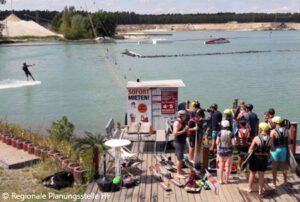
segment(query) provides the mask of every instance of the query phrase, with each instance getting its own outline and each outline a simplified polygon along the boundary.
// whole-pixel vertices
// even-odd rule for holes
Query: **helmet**
[[[177,115],[180,116],[186,115],[186,111],[185,110],[181,110],[177,112]]]
[[[223,128],[227,128],[230,127],[230,124],[228,120],[223,120],[221,123],[221,124]]]
[[[232,115],[232,109],[228,109],[230,108],[226,109],[225,108],[224,113],[226,115]]]
[[[259,124],[259,128],[263,131],[269,131],[270,129],[269,125],[267,123],[263,122]]]
[[[199,101],[195,100],[193,102],[192,100],[191,106],[194,108],[200,108],[200,104]]]
[[[283,122],[283,118],[282,118],[279,116],[274,116],[276,117],[272,118],[272,122],[276,123],[277,124],[281,124]]]

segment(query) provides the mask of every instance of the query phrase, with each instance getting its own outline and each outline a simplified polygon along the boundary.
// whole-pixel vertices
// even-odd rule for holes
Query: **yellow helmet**
[[[191,106],[194,108],[200,108],[200,104],[199,101],[195,100],[193,102],[192,100]]]
[[[231,115],[232,113],[232,109],[228,109],[230,108],[226,109],[225,109],[223,113],[226,115]]]
[[[259,128],[263,131],[269,131],[270,129],[269,125],[267,123],[263,122],[259,124]]]
[[[283,118],[280,117],[280,116],[276,116],[272,118],[272,122],[277,124],[281,124],[283,122]]]

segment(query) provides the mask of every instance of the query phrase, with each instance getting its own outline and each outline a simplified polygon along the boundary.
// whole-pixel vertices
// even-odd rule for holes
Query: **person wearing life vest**
[[[175,137],[174,142],[175,152],[177,159],[177,164],[176,162],[177,168],[177,178],[181,178],[183,179],[186,177],[181,174],[182,165],[182,161],[184,156],[184,152],[187,134],[188,128],[185,121],[186,119],[186,111],[184,110],[179,110],[177,114],[177,118],[173,125],[173,133]]]
[[[217,161],[219,161],[218,176],[218,178],[220,182],[220,184],[227,184],[231,170],[232,158],[233,154],[234,140],[234,135],[233,135],[231,130],[230,129],[230,124],[228,120],[223,120],[221,123],[222,129],[218,134],[217,141],[216,139],[217,148],[217,152],[218,156]],[[225,174],[224,172],[225,169]]]
[[[278,163],[282,164],[281,165],[282,171],[283,172],[284,184],[287,183],[287,152],[289,152],[288,147],[290,142],[289,135],[289,131],[283,125],[283,119],[279,116],[275,116],[272,120],[276,125],[275,129],[272,130],[270,136],[273,140],[274,148],[271,152],[272,161],[272,165],[273,183],[274,188],[276,187],[277,177],[277,171]]]
[[[212,143],[210,149],[210,151],[214,153],[216,148],[216,142],[218,131],[219,133],[221,129],[222,113],[218,111],[218,105],[216,104],[212,104],[210,107],[211,126],[210,126],[212,133]]]
[[[240,125],[235,135],[236,139],[236,141],[238,152],[238,168],[240,171],[244,154],[247,154],[249,149],[250,143],[251,145],[251,140],[250,129],[246,127],[246,120],[242,119],[240,122]]]
[[[204,118],[201,112],[199,111],[197,112],[196,112],[195,116],[189,120],[188,125],[189,128],[187,132],[189,143],[189,160],[193,162],[194,160],[194,156],[195,148],[196,146],[196,151],[197,155],[195,156],[199,157],[200,155],[202,141],[203,135],[203,124]],[[196,140],[196,134],[197,136],[197,143]]]
[[[253,140],[249,149],[248,154],[252,153],[253,151],[253,155],[250,157],[249,166],[250,171],[248,188],[245,189],[245,191],[250,192],[254,191],[253,190],[254,179],[256,172],[258,172],[259,178],[259,187],[258,194],[263,197],[265,183],[264,182],[264,172],[266,171],[268,162],[269,154],[273,144],[271,139],[268,134],[269,134],[270,128],[268,124],[263,122],[259,124],[260,133],[257,137],[256,135]]]

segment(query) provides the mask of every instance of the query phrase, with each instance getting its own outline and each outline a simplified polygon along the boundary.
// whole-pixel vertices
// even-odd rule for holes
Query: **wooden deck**
[[[247,186],[247,179],[245,174],[230,175],[230,184],[221,186],[219,194],[215,195],[211,190],[203,190],[199,193],[195,194],[188,193],[183,189],[171,184],[172,190],[171,192],[167,192],[162,189],[156,181],[152,179],[149,173],[148,166],[157,164],[153,154],[154,142],[142,142],[140,146],[141,150],[138,158],[143,159],[143,163],[139,165],[139,170],[142,170],[137,175],[140,179],[141,183],[133,188],[129,189],[124,188],[119,191],[105,195],[107,198],[101,198],[102,194],[96,182],[89,184],[86,194],[93,194],[98,195],[99,199],[83,200],[85,202],[99,201],[116,202],[120,201],[131,202],[174,202],[194,202],[198,201],[209,202],[215,202],[219,201],[226,202],[238,201],[236,202],[244,201],[248,202],[253,201],[262,201],[275,202],[284,201],[293,202],[300,201],[300,180],[295,175],[289,174],[289,186],[278,186],[277,190],[273,190],[268,186],[266,186],[266,197],[262,199],[259,198],[257,192],[249,193],[242,190]],[[135,141],[132,146],[132,151],[137,151],[137,144]],[[266,177],[268,182],[271,182],[272,177],[269,173]],[[282,184],[281,172],[278,176],[279,181],[278,185]],[[173,153],[171,154],[167,154],[172,156],[173,161],[175,161],[175,157]]]

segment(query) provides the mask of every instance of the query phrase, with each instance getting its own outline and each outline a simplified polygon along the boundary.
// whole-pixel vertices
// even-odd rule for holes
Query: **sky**
[[[67,5],[71,6],[72,4],[78,10],[83,10],[96,11],[100,10],[109,11],[127,11],[143,14],[181,13],[183,14],[188,13],[205,13],[228,12],[244,13],[247,12],[263,12],[267,13],[286,12],[300,12],[300,0],[12,0],[13,10],[21,10],[25,9],[34,10],[54,10],[61,11]],[[0,5],[0,10],[10,10],[11,6],[11,0],[7,0],[6,5]]]

